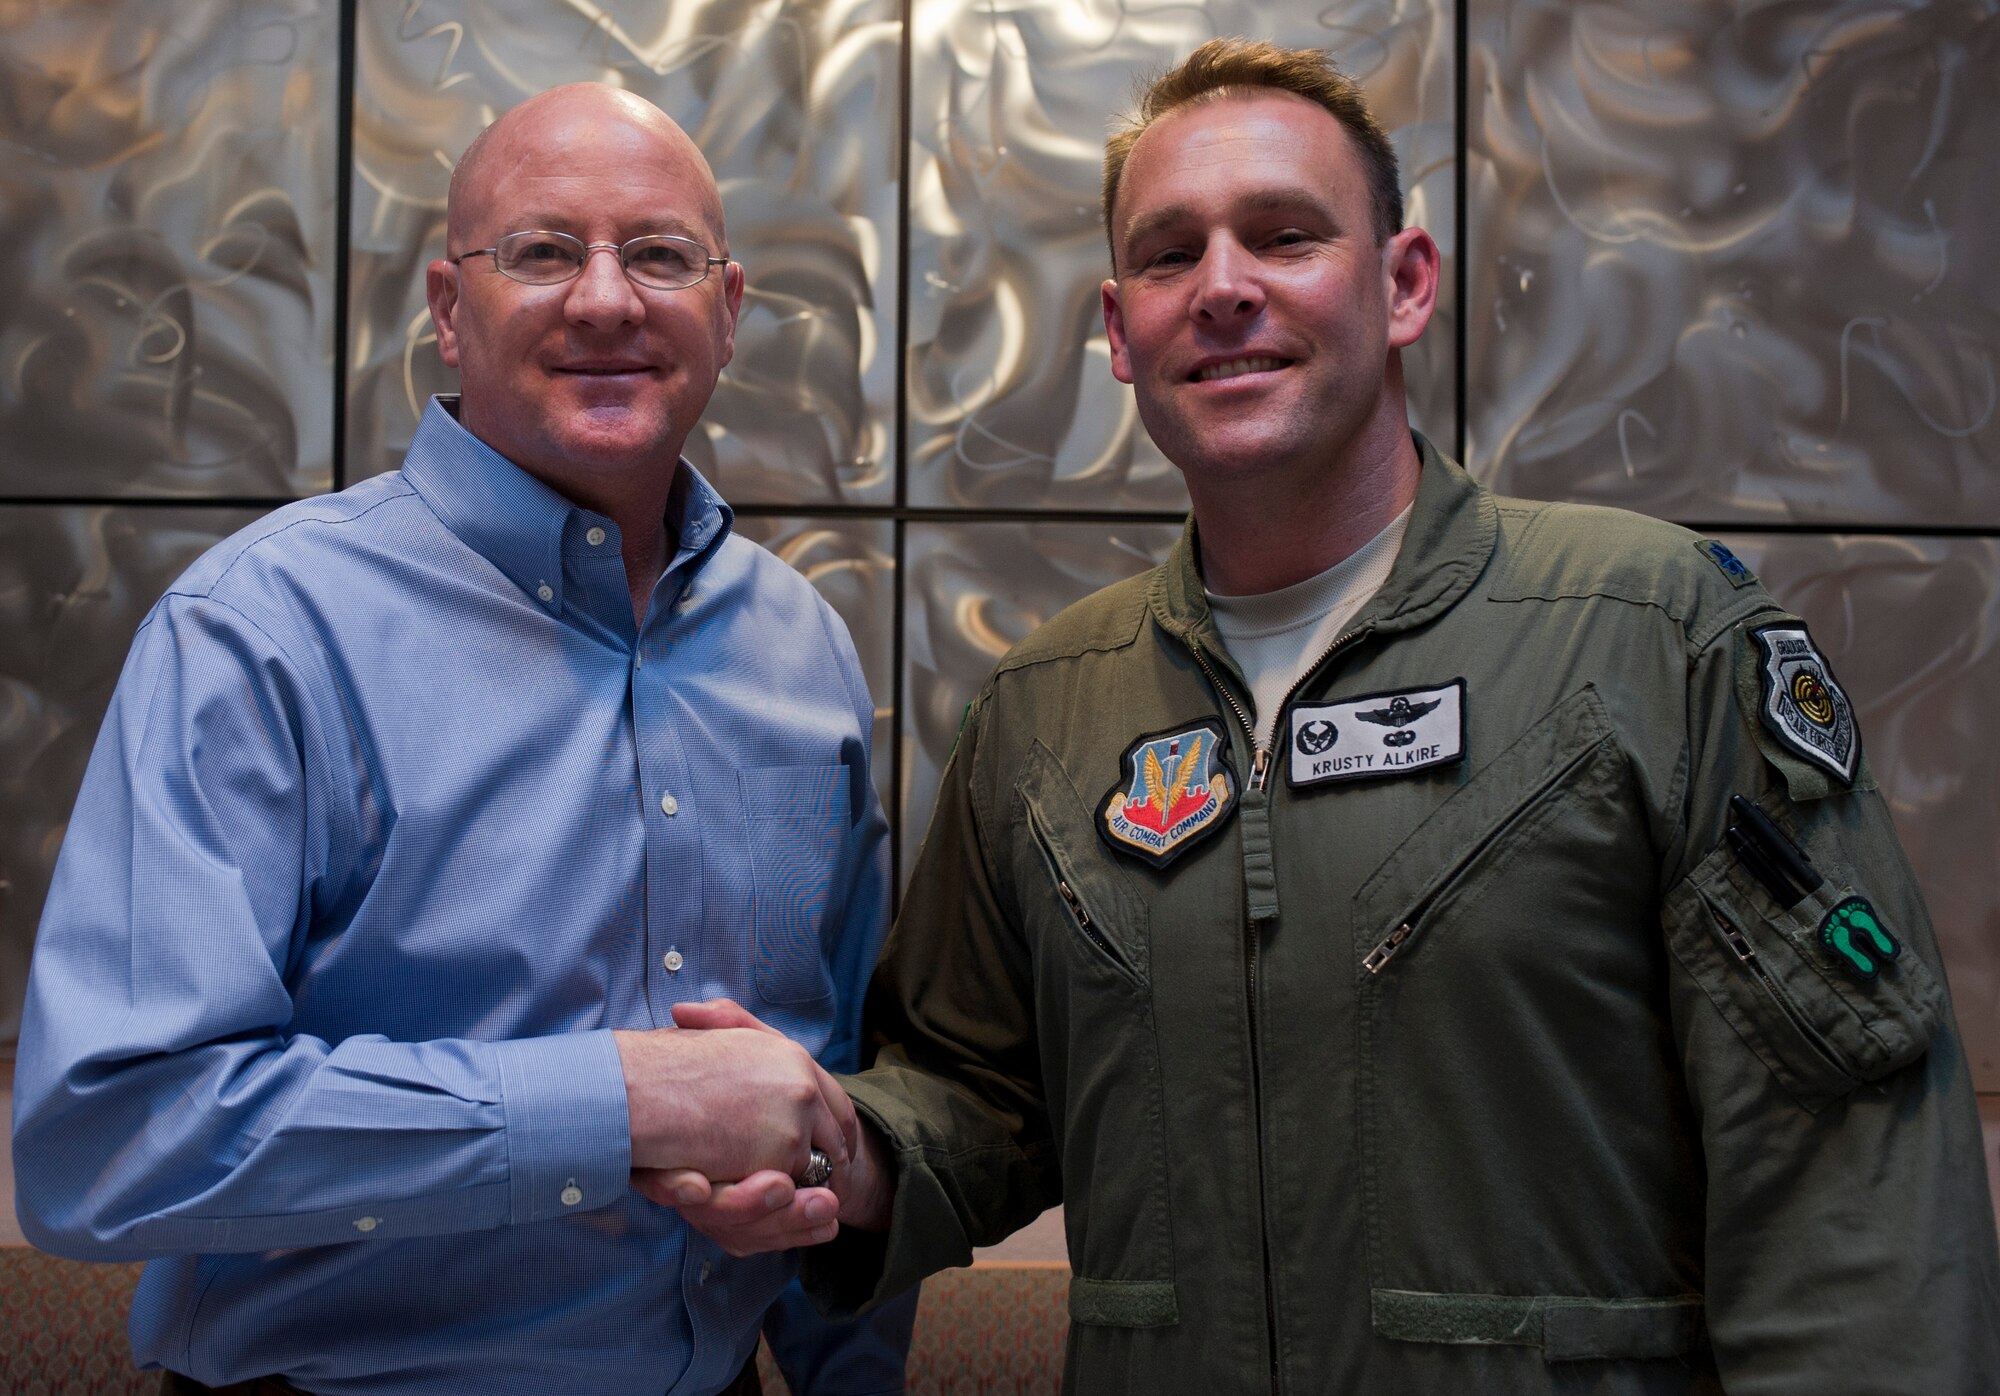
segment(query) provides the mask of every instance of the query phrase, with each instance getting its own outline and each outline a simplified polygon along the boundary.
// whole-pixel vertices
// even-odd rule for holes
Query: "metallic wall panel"
[[[2000,540],[1746,534],[1727,539],[1781,602],[1806,619],[1858,710],[1866,753],[1920,880],[1946,959],[1955,1006],[1978,1089],[2000,1091],[2000,885],[1994,878],[2000,821],[2000,735],[1993,724],[1993,694],[2000,691]]]
[[[1994,354],[2000,351],[2000,196],[1992,152],[2000,142],[2000,14],[1989,3],[1737,5],[1709,3],[1554,5],[1523,0],[1477,0],[1471,5],[1469,196],[1469,422],[1475,471],[1505,492],[1629,505],[1657,515],[1708,521],[2000,525],[2000,436]]]
[[[16,1036],[32,944],[56,856],[103,714],[137,625],[170,582],[210,545],[256,518],[255,512],[196,508],[64,507],[21,505],[0,508],[0,1044],[11,1044]]]
[[[452,166],[472,137],[496,115],[543,88],[574,80],[600,80],[640,92],[682,123],[705,152],[720,182],[732,248],[749,274],[734,357],[688,454],[730,500],[771,503],[888,503],[893,497],[900,25],[896,0],[707,0],[706,4],[653,0],[428,0],[363,5],[357,37],[349,478],[396,467],[427,395],[453,388],[453,376],[438,362],[423,296],[423,266],[444,251],[445,198]]]
[[[1243,0],[1135,9],[1111,0],[913,0],[908,375],[909,500],[932,506],[1089,509],[1184,509],[1184,486],[1140,429],[1130,391],[1112,379],[1098,291],[1109,265],[1098,207],[1103,139],[1114,116],[1130,108],[1134,81],[1167,67],[1208,38],[1232,33],[1329,48],[1368,91],[1403,160],[1409,220],[1429,228],[1450,257],[1453,222],[1453,26],[1451,6],[1429,0],[1377,0],[1304,6]],[[1449,444],[1456,433],[1452,313],[1447,305],[1418,349],[1406,353],[1415,417],[1425,430]]]
[[[748,517],[737,516],[736,531],[762,545],[803,574],[843,619],[853,640],[874,705],[875,717],[872,741],[873,776],[884,810],[894,819],[896,809],[892,774],[895,733],[893,708],[895,587],[894,526],[889,520],[852,518]]]
[[[18,496],[291,495],[322,490],[331,478],[338,11],[303,0],[191,0],[166,7],[125,0],[89,4],[0,6],[0,229],[15,258],[0,305],[0,493]]]
[[[1032,524],[970,523],[914,523],[907,526],[905,545],[904,691],[901,736],[903,753],[902,870],[906,879],[928,823],[942,769],[955,741],[964,712],[1000,656],[1072,601],[1162,562],[1181,530],[1175,525],[1053,522]]]

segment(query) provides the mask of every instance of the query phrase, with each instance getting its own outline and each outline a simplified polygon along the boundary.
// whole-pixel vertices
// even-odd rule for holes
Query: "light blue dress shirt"
[[[873,709],[844,625],[798,573],[731,531],[728,506],[683,462],[667,518],[677,547],[636,626],[614,523],[570,503],[481,443],[433,401],[398,472],[280,510],[214,548],[176,582],[141,626],[97,742],[56,871],[35,951],[15,1080],[15,1159],[22,1228],[40,1248],[83,1259],[149,1258],[131,1316],[136,1357],[217,1384],[274,1372],[315,1393],[711,1393],[733,1377],[753,1350],[759,1318],[794,1275],[789,1255],[736,1260],[631,1190],[627,1104],[611,1029],[668,1026],[672,1003],[729,996],[842,1070],[855,1065],[861,992],[885,927],[887,829],[868,774]]]

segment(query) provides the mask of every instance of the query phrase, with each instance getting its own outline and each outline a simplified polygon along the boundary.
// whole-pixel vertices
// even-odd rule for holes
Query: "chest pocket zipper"
[[[1799,1035],[1831,1068],[1845,1077],[1853,1077],[1834,1048],[1811,1022],[1777,978],[1766,969],[1746,934],[1723,912],[1711,904],[1708,908],[1732,954],[1756,979],[1764,991]]]
[[[1546,797],[1561,786],[1604,745],[1602,739],[1587,744],[1547,773],[1528,794],[1468,851],[1396,926],[1394,930],[1366,953],[1361,966],[1369,975],[1379,975],[1423,928],[1429,909],[1458,884],[1481,861],[1483,856],[1547,807]]]
[[[1120,972],[1129,978],[1138,978],[1137,973],[1126,957],[1116,949],[1082,901],[1056,852],[1038,811],[1031,802],[1026,807],[1029,827],[1037,847],[1046,865],[1048,873],[1078,932],[1088,941]]]

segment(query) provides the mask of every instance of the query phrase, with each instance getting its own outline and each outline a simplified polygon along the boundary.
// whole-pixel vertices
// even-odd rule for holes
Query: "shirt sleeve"
[[[78,1259],[111,1260],[190,1252],[248,1251],[490,1228],[606,1205],[626,1192],[630,1125],[616,1047],[607,1031],[514,1041],[395,1042],[367,1035],[335,1043],[290,1033],[293,978],[313,955],[312,928],[341,828],[331,797],[327,737],[295,664],[248,618],[214,599],[169,595],[142,626],[97,739],[38,932],[16,1070],[14,1140],[18,1208],[25,1234],[39,1248]]]
[[[1769,1396],[1867,1392],[1963,1396],[2000,1389],[2000,1278],[1974,1098],[1928,914],[1864,757],[1848,779],[1804,742],[1790,741],[1760,711],[1769,704],[1752,631],[1781,617],[1768,614],[1731,627],[1692,660],[1685,847],[1662,881],[1674,1028],[1704,1146],[1706,1169],[1705,1319],[1726,1389]],[[1753,801],[1808,861],[1821,884],[1806,894],[1732,848],[1726,829],[1748,819],[1728,804],[1732,793]],[[1852,720],[1843,694],[1806,687],[1815,721]],[[1850,933],[1879,957],[1863,962],[1841,954],[1841,936]]]

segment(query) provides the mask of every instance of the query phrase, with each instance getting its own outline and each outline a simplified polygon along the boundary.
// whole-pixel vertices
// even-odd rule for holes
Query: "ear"
[[[1435,309],[1440,273],[1441,254],[1431,236],[1419,227],[1404,228],[1383,245],[1383,269],[1388,295],[1388,339],[1390,347],[1400,349],[1414,344],[1427,326]]]
[[[1101,285],[1102,310],[1111,354],[1111,366],[1114,377],[1121,383],[1132,384],[1134,380],[1123,320],[1120,290],[1115,279],[1106,279]]]
[[[722,275],[725,320],[720,363],[726,365],[733,359],[734,337],[746,283],[745,271],[741,263],[731,260],[725,265]]]
[[[459,344],[455,316],[460,284],[461,267],[441,257],[426,266],[425,281],[426,296],[441,358],[448,367],[459,368]]]

